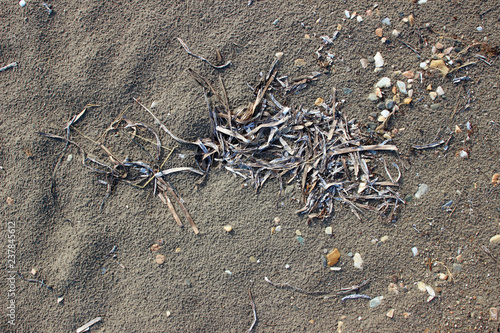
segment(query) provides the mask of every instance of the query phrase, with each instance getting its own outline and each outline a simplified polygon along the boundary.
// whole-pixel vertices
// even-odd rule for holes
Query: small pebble
[[[353,257],[353,253],[352,252],[348,252],[348,254],[346,254],[350,257]]]
[[[296,230],[295,232],[297,236],[301,236],[302,234],[300,230]]]
[[[463,265],[462,264],[454,263],[453,266],[453,271],[459,273],[457,272],[461,272],[463,268]]]
[[[459,157],[464,158],[464,159],[469,157],[469,155],[467,151],[463,149],[460,149],[458,153]]]
[[[223,227],[224,230],[229,233],[229,231],[230,233],[233,229],[231,225],[227,225]]]
[[[363,58],[359,60],[361,61],[360,62],[363,68],[367,68],[368,67],[368,63],[369,63],[367,59]]]
[[[284,53],[282,52],[277,52],[275,55],[275,56],[277,59],[281,59],[283,57]]]
[[[72,161],[73,157],[72,153],[71,155],[70,153],[67,158],[67,161],[70,162]]]
[[[412,250],[413,257],[417,256],[418,255],[418,251],[417,247],[414,247],[410,250]]]
[[[406,97],[403,101],[403,103],[407,105],[411,103],[412,102],[412,98],[410,97]]]
[[[26,3],[25,0],[20,0],[19,3],[20,6],[23,7],[27,4]]]
[[[280,232],[281,230],[281,226],[277,226],[275,229],[276,232]]]
[[[390,20],[387,16],[386,18],[384,18],[381,22],[386,25],[390,26],[391,24]]]
[[[391,86],[391,82],[390,78],[387,77],[383,77],[377,82],[376,87],[381,88],[387,88]]]
[[[341,256],[339,250],[336,248],[330,252],[326,257],[328,266],[333,266],[338,263],[340,256]]]
[[[387,241],[389,238],[390,237],[386,235],[386,236],[381,237],[380,241],[383,242]]]
[[[397,81],[397,85],[398,89],[401,93],[406,95],[407,94],[406,85],[405,83],[401,81]]]
[[[249,261],[252,263],[256,263],[257,261],[257,260],[254,256],[250,256]]]
[[[417,288],[421,291],[425,292],[426,290],[426,284],[424,282],[420,281],[418,281],[417,284]]]
[[[395,310],[396,309],[390,309],[386,314],[387,317],[389,318],[393,318]]]
[[[371,101],[378,101],[378,99],[379,99],[375,93],[371,93],[368,95],[368,99]]]
[[[378,68],[383,66],[384,65],[384,61],[382,56],[380,52],[376,52],[378,53],[374,56],[375,66],[376,67]]]
[[[156,108],[158,104],[157,101],[153,101],[151,104],[150,108],[152,109]]]
[[[64,299],[64,297],[60,296],[62,297],[58,297],[57,299],[57,303],[62,303]]]
[[[427,3],[427,0],[419,0],[418,3],[419,4],[423,4]]]
[[[385,104],[384,102],[379,102],[381,103],[377,104],[377,109],[378,107],[381,111],[382,110],[386,109]]]
[[[363,22],[363,18],[359,15],[358,14],[356,18],[359,23]]]
[[[277,20],[274,20],[272,24],[276,26],[278,25],[279,21],[279,19],[275,19]]]
[[[302,245],[304,245],[305,242],[303,237],[301,236],[297,236],[296,238],[298,242]]]
[[[344,10],[346,11],[344,12],[346,17],[349,19],[350,19],[350,12],[348,10]]]
[[[362,269],[363,261],[360,254],[359,253],[355,253],[353,258],[354,262],[354,267],[357,268]]]
[[[376,36],[381,38],[382,36],[383,38],[383,28],[377,28],[375,31]]]
[[[227,270],[225,270],[224,273],[230,276],[233,274],[231,271]]]
[[[431,106],[430,106],[432,110],[438,110],[440,108],[440,104],[438,103],[434,103],[436,104],[431,104]]]
[[[394,37],[398,37],[400,33],[398,30],[394,29],[392,32],[392,34]]]
[[[435,100],[437,98],[438,94],[436,92],[432,91],[429,93],[429,98],[430,96],[431,100]]]
[[[333,231],[332,232],[332,227],[330,226],[325,228],[325,233],[328,235],[332,235]]]
[[[290,269],[290,265],[289,264],[285,264],[285,269]]]
[[[166,314],[167,317],[171,316],[171,312],[167,310],[165,314]]]
[[[369,306],[372,308],[374,308],[380,305],[384,297],[382,296],[378,296],[369,301]]]
[[[429,188],[426,184],[420,184],[418,189],[414,196],[415,196],[415,198],[419,199],[428,192]]]
[[[388,110],[384,110],[382,111],[381,111],[380,115],[385,118],[389,117],[390,113]]]
[[[482,32],[483,31],[483,27],[479,26],[476,28],[478,32]]]
[[[37,270],[33,268],[30,273],[33,275],[36,275],[37,274]]]
[[[498,234],[490,238],[489,242],[493,244],[500,244],[500,234]]]
[[[162,265],[165,262],[166,258],[164,255],[160,255],[160,254],[156,256],[155,260],[158,265]]]
[[[442,87],[440,86],[439,85],[436,89],[436,92],[438,96],[443,96],[445,93]]]

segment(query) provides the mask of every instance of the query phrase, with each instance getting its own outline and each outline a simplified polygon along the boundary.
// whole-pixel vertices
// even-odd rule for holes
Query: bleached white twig
[[[0,72],[4,71],[6,70],[17,66],[17,62],[12,62],[14,63],[11,63],[5,66],[0,68]]]
[[[76,333],[81,333],[86,331],[89,330],[90,327],[95,324],[102,320],[101,316],[96,318],[90,321],[76,330]]]

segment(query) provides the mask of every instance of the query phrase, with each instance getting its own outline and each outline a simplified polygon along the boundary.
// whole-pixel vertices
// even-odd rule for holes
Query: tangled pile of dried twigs
[[[180,143],[194,144],[202,150],[200,167],[207,173],[213,163],[217,162],[232,173],[251,181],[257,190],[269,179],[278,178],[280,185],[280,195],[283,188],[283,178],[287,176],[286,183],[298,181],[302,192],[303,207],[297,213],[307,214],[309,219],[317,218],[322,219],[329,217],[333,212],[335,200],[349,205],[357,217],[364,209],[378,212],[382,215],[393,215],[399,203],[405,203],[392,188],[397,186],[401,176],[398,165],[392,164],[398,170],[398,177],[394,179],[389,172],[385,162],[375,151],[397,151],[396,146],[383,143],[374,145],[369,135],[363,134],[355,120],[349,122],[337,108],[340,104],[335,102],[335,88],[333,92],[332,101],[328,105],[322,100],[317,101],[318,108],[313,110],[283,106],[276,99],[272,92],[280,93],[284,96],[302,89],[311,81],[316,80],[317,74],[296,79],[290,83],[287,77],[278,78],[276,66],[280,59],[276,58],[267,74],[262,76],[261,81],[254,90],[255,100],[246,106],[231,111],[223,83],[220,78],[220,91],[216,90],[210,82],[199,74],[190,69],[188,71],[203,88],[212,127],[211,138],[189,142],[178,138],[162,125],[167,133]],[[387,177],[375,173],[375,159],[383,164]],[[275,107],[268,106],[267,100],[271,100]],[[208,94],[216,97],[210,101]]]

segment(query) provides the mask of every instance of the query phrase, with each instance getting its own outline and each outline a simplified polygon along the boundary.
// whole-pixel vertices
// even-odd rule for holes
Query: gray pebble
[[[461,272],[463,268],[463,265],[462,264],[454,263],[453,266],[453,271],[459,273],[457,272]]]
[[[440,104],[433,104],[430,106],[432,110],[438,110],[440,108]]]
[[[385,103],[382,102],[378,104],[377,107],[382,110],[383,110],[387,107],[385,107]]]

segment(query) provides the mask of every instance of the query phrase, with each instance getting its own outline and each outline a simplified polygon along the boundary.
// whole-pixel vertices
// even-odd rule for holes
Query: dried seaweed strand
[[[188,54],[197,58],[205,62],[211,66],[212,67],[217,69],[221,69],[226,67],[231,64],[231,61],[228,61],[226,64],[219,66],[214,65],[211,63],[206,59],[191,52],[189,48],[181,39],[177,37],[177,39],[181,44],[185,50]]]

